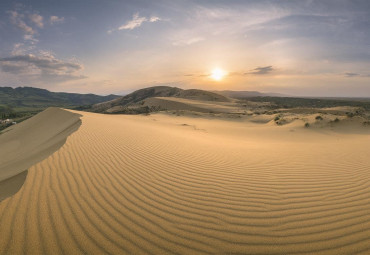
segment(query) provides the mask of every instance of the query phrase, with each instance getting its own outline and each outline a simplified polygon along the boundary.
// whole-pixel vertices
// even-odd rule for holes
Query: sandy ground
[[[184,110],[210,113],[208,112],[223,113],[235,113],[242,112],[242,110],[236,103],[232,102],[215,102],[196,100],[187,99],[170,97],[152,97],[154,98],[149,98],[145,100],[144,106],[159,106],[163,109],[174,110]]]
[[[329,127],[304,128],[302,122],[294,121],[280,127],[269,122],[256,123],[245,120],[226,120],[158,114],[147,116],[105,115],[80,112],[82,124],[77,131],[70,135],[63,146],[45,159],[29,168],[25,183],[18,193],[0,203],[0,254],[221,254],[370,254],[370,133],[364,129],[353,129],[348,125],[336,128]]]

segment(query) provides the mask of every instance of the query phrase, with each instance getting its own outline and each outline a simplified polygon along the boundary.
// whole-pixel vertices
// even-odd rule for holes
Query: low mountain
[[[16,88],[6,87],[0,87],[0,107],[9,107],[14,109],[31,110],[35,110],[44,109],[48,107],[54,106],[59,107],[71,107],[85,105],[90,105],[111,100],[116,98],[120,96],[114,95],[102,96],[98,95],[90,94],[64,93],[66,92],[51,92],[45,89],[36,88],[30,87],[20,87]]]
[[[119,112],[128,113],[139,113],[148,111],[147,106],[143,106],[145,99],[156,97],[171,97],[188,99],[205,101],[222,102],[229,102],[230,99],[222,95],[208,91],[194,89],[184,90],[176,87],[162,86],[157,86],[155,87],[151,87],[138,90],[132,93],[122,97],[106,102],[93,105],[90,109],[86,109],[94,112],[111,113]]]

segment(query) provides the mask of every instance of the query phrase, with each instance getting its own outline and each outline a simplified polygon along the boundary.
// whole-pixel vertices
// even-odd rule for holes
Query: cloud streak
[[[185,46],[194,44],[205,40],[205,38],[198,36],[194,37],[188,38],[175,39],[173,40],[172,45],[177,46]]]
[[[135,15],[134,13],[132,20],[129,21],[125,24],[119,27],[118,26],[118,30],[132,30],[136,28],[141,26],[147,19],[146,17],[140,17],[138,13],[136,13]]]
[[[58,59],[52,54],[47,52],[43,52],[42,54],[37,56],[32,54],[26,54],[0,58],[0,65],[2,72],[10,73],[16,75],[21,75],[40,79],[42,80],[60,82],[71,80],[82,79],[87,77],[78,73],[80,71],[83,69],[83,65],[78,63],[65,61]]]
[[[64,21],[64,17],[52,16],[50,16],[49,21],[51,25],[58,23],[63,23]]]
[[[35,34],[35,30],[30,26],[25,23],[24,19],[24,15],[19,13],[16,11],[9,11],[10,16],[10,20],[13,25],[14,25],[18,28],[25,32],[27,34],[31,34],[29,35]]]
[[[271,67],[273,66],[267,66],[263,67],[258,67],[252,70],[251,72],[245,73],[246,74],[261,75],[265,75],[270,73],[275,70]]]
[[[64,69],[73,70],[77,71],[82,69],[82,65],[74,63],[66,62],[60,60],[51,55],[52,56],[36,56],[32,54],[27,54],[23,55],[18,55],[10,57],[0,58],[0,62],[19,62],[31,64],[41,69],[49,69],[60,70]]]
[[[37,14],[33,14],[29,16],[29,19],[36,25],[40,28],[43,28],[44,27],[43,18],[41,15]]]
[[[349,72],[345,73],[345,76],[348,77],[353,77],[360,76],[360,74],[351,72]]]
[[[146,22],[153,23],[162,20],[160,17],[156,16],[147,17],[143,16],[140,16],[139,13],[135,13],[132,18],[132,19],[128,21],[124,24],[120,26],[116,29],[112,29],[107,31],[109,35],[110,34],[116,30],[132,30],[141,26]]]

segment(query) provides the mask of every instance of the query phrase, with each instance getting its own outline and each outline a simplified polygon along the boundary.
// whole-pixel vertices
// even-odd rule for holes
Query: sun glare
[[[210,77],[215,80],[218,81],[222,80],[227,73],[223,70],[219,68],[216,68],[212,70]]]

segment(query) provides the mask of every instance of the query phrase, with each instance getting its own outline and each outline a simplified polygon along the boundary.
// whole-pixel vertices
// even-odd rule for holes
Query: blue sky
[[[370,1],[364,0],[319,0],[304,0],[206,1],[131,1],[115,0],[19,1],[1,0],[0,5],[0,86],[33,86],[58,91],[105,94],[114,93],[123,93],[147,86],[162,85],[215,90],[252,90],[277,92],[295,95],[318,96],[370,96]],[[216,68],[223,69],[226,75],[219,81],[212,79],[211,71]]]

